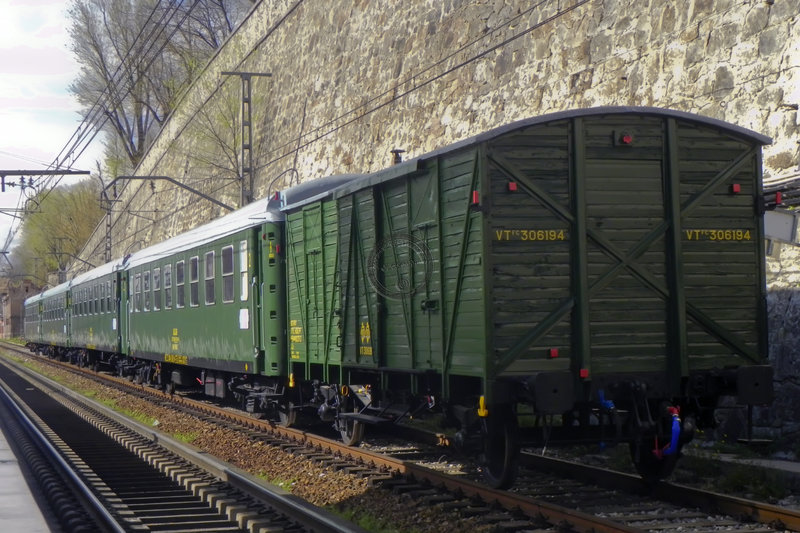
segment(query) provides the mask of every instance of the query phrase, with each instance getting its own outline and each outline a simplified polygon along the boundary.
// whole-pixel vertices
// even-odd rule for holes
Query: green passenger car
[[[112,262],[75,277],[70,283],[71,302],[70,306],[72,346],[80,350],[78,354],[81,364],[90,364],[94,366],[108,354],[121,354],[119,319],[119,293],[120,265],[118,261]]]
[[[24,303],[24,311],[25,315],[23,324],[24,338],[30,348],[37,349],[42,343],[42,332],[41,321],[42,317],[41,308],[42,295],[40,293],[26,299]]]
[[[59,347],[72,347],[72,342],[70,328],[71,313],[69,308],[70,294],[68,283],[64,283],[42,292],[39,304],[41,322],[40,327],[40,336],[44,351],[50,355],[55,354]]]
[[[212,222],[132,254],[121,263],[121,317],[122,351],[132,358],[128,366],[120,369],[121,373],[131,375],[138,381],[172,387],[200,382],[209,396],[236,399],[249,411],[272,411],[275,416],[286,416],[288,412],[283,393],[287,378],[286,351],[284,216],[279,210],[280,196],[256,202]],[[304,198],[343,183],[346,179],[335,176],[297,186],[284,192],[282,198]]]
[[[707,419],[719,394],[738,394],[742,403],[765,403],[771,395],[771,368],[767,366],[761,149],[770,139],[732,125],[689,114],[651,108],[597,108],[554,114],[514,123],[353,181],[319,198],[287,205],[287,268],[290,371],[296,378],[339,385],[341,392],[322,391],[322,398],[339,410],[342,434],[357,440],[360,425],[390,418],[393,403],[413,397],[430,406],[443,401],[469,439],[469,427],[483,428],[490,480],[499,486],[510,483],[520,433],[517,418],[526,411],[556,439],[603,433],[631,443],[637,465],[646,474],[661,476],[673,466],[676,448],[690,439],[695,424]],[[663,453],[650,454],[653,441],[665,444]],[[683,427],[672,423],[680,409]]]
[[[278,265],[269,266],[269,258],[281,244],[281,231],[267,211],[267,201],[263,200],[208,224],[133,254],[123,263],[124,271],[122,282],[125,304],[122,328],[128,354],[133,358],[163,363],[170,372],[169,377],[161,373],[163,368],[147,366],[149,370],[145,375],[138,371],[137,379],[150,379],[155,374],[180,384],[192,379],[203,379],[208,395],[225,397],[227,373],[274,375],[284,374],[282,306],[279,301],[268,302],[270,295],[276,292],[280,275]],[[266,304],[267,321],[259,322],[261,304]],[[208,370],[202,374],[189,368]]]

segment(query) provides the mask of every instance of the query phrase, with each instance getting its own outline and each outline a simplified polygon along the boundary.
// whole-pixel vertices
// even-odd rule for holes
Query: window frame
[[[235,270],[235,261],[234,246],[230,245],[222,248],[221,253],[221,265],[222,289],[222,301],[224,304],[229,303],[233,303],[235,300],[235,280],[234,276]],[[229,253],[229,271],[226,271],[226,252]]]
[[[189,307],[199,307],[199,287],[200,269],[199,256],[190,256],[189,281],[190,288],[189,293]]]
[[[157,311],[161,309],[161,267],[154,267],[152,270],[152,288],[153,292],[152,305],[152,310]]]
[[[216,284],[216,267],[215,269],[216,254],[214,250],[210,250],[204,254],[203,272],[204,276],[204,303],[206,306],[215,305],[216,301],[216,296],[215,292]]]
[[[244,302],[248,300],[249,296],[249,283],[248,268],[249,264],[248,247],[248,240],[241,240],[239,246],[239,259],[240,263],[239,267],[240,271],[240,301]]]
[[[176,300],[175,304],[178,309],[184,308],[186,303],[185,282],[185,260],[181,260],[176,263]]]
[[[134,274],[133,294],[134,296],[134,312],[141,312],[141,305],[142,301],[141,296],[141,271]]]
[[[151,307],[151,273],[149,268],[142,272],[142,282],[143,306],[143,310],[146,312],[150,311]]]
[[[163,266],[163,273],[164,287],[164,309],[172,309],[172,264],[170,263]]]

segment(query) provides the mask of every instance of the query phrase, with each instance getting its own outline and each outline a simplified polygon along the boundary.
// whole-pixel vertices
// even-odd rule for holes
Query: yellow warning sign
[[[361,322],[360,327],[360,335],[361,345],[359,350],[359,354],[365,356],[373,356],[373,351],[371,343],[371,330],[369,322]]]

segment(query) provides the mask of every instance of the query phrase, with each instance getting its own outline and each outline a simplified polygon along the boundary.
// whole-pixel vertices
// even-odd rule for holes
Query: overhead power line
[[[160,2],[154,5],[132,43],[117,66],[110,80],[66,144],[53,161],[46,167],[50,170],[58,170],[65,166],[68,171],[106,124],[108,117],[102,104],[105,100],[111,104],[116,100],[119,104],[131,92],[133,82],[126,80],[124,67],[133,59],[138,61],[145,60],[144,71],[148,70],[198,4],[200,0],[194,0],[183,16],[173,27],[168,37],[162,41],[158,49],[154,51],[157,41],[177,14],[182,3],[178,0],[171,0],[163,11],[158,25],[149,24],[160,7]],[[35,184],[37,189],[45,191],[43,198],[60,183],[61,177],[55,174]],[[2,252],[7,252],[19,227],[12,222]],[[21,208],[23,199],[21,195],[16,208]],[[145,36],[145,30],[150,25],[150,32]]]

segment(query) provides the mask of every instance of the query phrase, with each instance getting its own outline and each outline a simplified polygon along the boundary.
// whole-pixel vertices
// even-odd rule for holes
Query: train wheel
[[[283,403],[278,406],[278,424],[283,427],[292,427],[296,424],[297,420],[297,411],[294,407],[294,404],[292,402],[288,402],[284,404]]]
[[[364,430],[365,428],[363,423],[349,418],[338,417],[336,423],[339,430],[343,443],[348,446],[356,446],[363,440]]]
[[[653,440],[644,438],[630,443],[630,451],[632,460],[637,471],[642,478],[647,481],[652,483],[667,478],[672,472],[676,465],[679,453],[657,456],[653,451]]]
[[[484,474],[487,484],[494,488],[507,488],[512,485],[517,475],[519,456],[519,443],[516,417],[511,406],[507,405],[495,407],[489,417],[484,419],[483,435],[485,460],[484,469]]]

